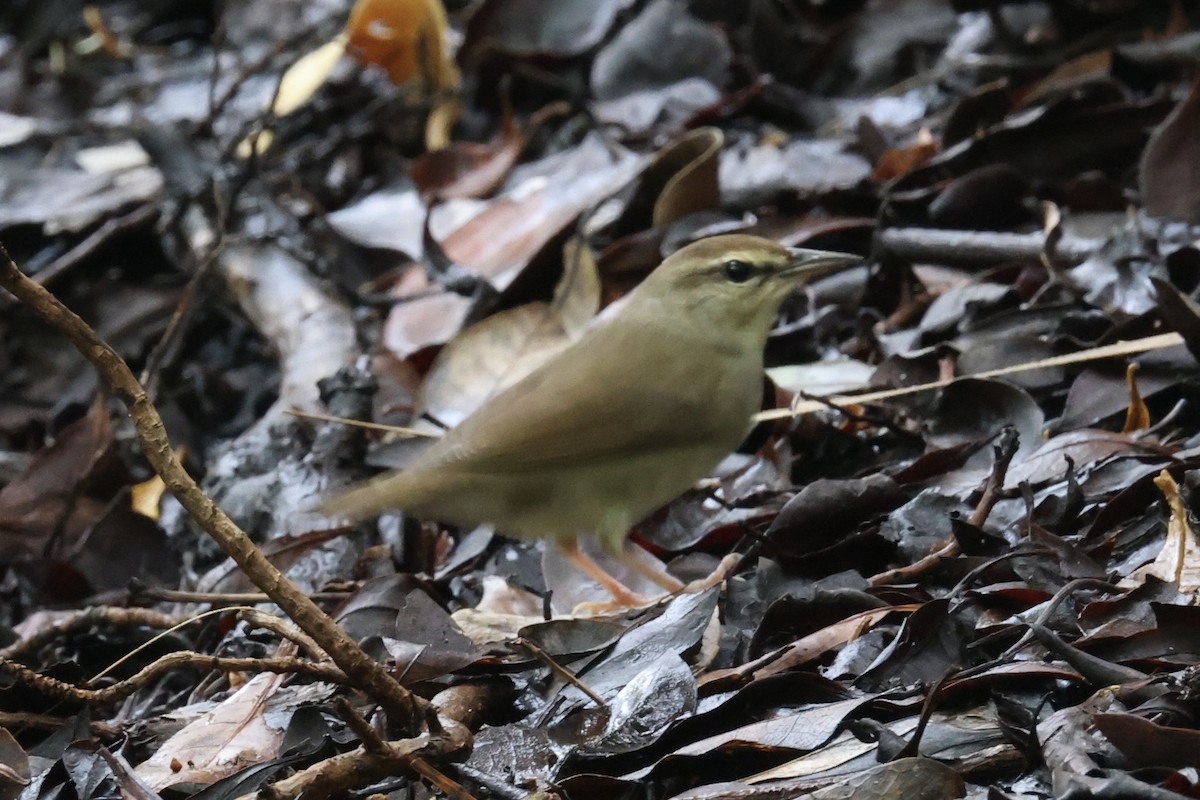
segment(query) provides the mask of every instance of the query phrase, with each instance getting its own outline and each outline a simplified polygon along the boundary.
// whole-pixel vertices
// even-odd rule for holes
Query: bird
[[[580,535],[594,535],[606,551],[671,592],[683,584],[624,551],[630,527],[692,486],[743,442],[761,405],[764,346],[783,302],[801,284],[839,271],[862,259],[850,254],[786,247],[771,239],[748,234],[728,234],[699,239],[668,256],[623,299],[623,305],[591,326],[579,339],[485,403],[405,467],[342,490],[325,499],[318,508],[324,515],[359,520],[397,509],[417,518],[464,526],[490,523],[506,535],[554,542],[570,562],[606,589],[619,607],[642,605],[646,599],[630,590],[577,547]]]

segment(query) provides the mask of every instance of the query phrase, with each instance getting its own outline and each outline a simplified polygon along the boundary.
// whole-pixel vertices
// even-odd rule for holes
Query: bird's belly
[[[630,526],[689,488],[727,454],[729,448],[699,445],[632,455],[625,458],[562,468],[557,470],[463,475],[452,499],[446,496],[430,516],[461,524],[494,523],[502,533],[529,538],[570,539],[585,533],[598,533],[609,548],[617,548]]]

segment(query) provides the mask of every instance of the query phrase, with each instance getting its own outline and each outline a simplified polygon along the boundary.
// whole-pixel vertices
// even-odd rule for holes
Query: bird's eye
[[[734,283],[742,283],[748,280],[753,274],[753,267],[745,261],[733,259],[725,262],[722,266],[723,273],[728,280]]]

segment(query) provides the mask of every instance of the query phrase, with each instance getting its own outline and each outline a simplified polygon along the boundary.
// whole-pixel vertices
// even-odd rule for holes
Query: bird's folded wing
[[[536,373],[490,401],[484,413],[467,419],[440,443],[433,460],[440,465],[468,471],[532,471],[623,460],[671,449],[713,445],[720,429],[737,430],[738,421],[720,419],[720,411],[711,407],[711,397],[692,387],[685,393],[662,388],[631,385],[629,379],[614,375],[608,383],[592,372],[589,383],[596,391],[582,393],[570,388],[571,375],[560,372],[545,380]]]

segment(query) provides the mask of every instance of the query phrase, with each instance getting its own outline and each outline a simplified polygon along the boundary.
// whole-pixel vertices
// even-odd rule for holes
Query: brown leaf
[[[1153,132],[1142,156],[1139,176],[1143,207],[1150,215],[1192,223],[1200,223],[1200,79],[1193,84],[1189,94]]]
[[[86,416],[67,427],[50,446],[37,453],[23,474],[0,491],[0,560],[43,556],[50,538],[62,527],[63,540],[58,543],[60,552],[70,551],[78,537],[99,518],[105,504],[81,496],[78,487],[93,471],[101,457],[112,444],[112,434],[103,401],[97,400]]]
[[[587,247],[576,242],[567,248],[564,270],[553,303],[535,302],[497,313],[463,331],[443,348],[429,372],[422,393],[422,410],[449,426],[456,425],[493,395],[524,377],[582,334],[599,308],[600,285],[595,263]]]
[[[665,179],[653,207],[652,224],[656,227],[664,227],[692,213],[716,210],[721,206],[718,182],[719,153],[724,143],[724,136],[717,128],[703,128],[690,133],[659,154],[653,166],[647,170],[647,175],[662,174]]]
[[[1157,277],[1150,277],[1155,289],[1158,310],[1166,324],[1182,336],[1189,352],[1200,362],[1200,305],[1167,281]]]
[[[1134,714],[1122,713],[1100,713],[1093,717],[1093,724],[1113,745],[1132,761],[1135,766],[1150,766],[1179,768],[1190,767],[1200,767],[1200,731],[1157,724]]]
[[[554,103],[543,108],[532,116],[526,129],[522,129],[512,117],[511,110],[506,107],[501,130],[496,139],[487,144],[471,142],[456,142],[445,148],[424,153],[413,162],[411,169],[412,178],[426,201],[456,198],[476,198],[490,196],[501,186],[515,165],[527,141],[548,119],[564,114],[570,109],[565,103]]]
[[[180,783],[191,783],[207,786],[250,765],[258,764],[275,756],[283,739],[283,728],[269,723],[265,716],[266,705],[277,693],[287,676],[279,674],[263,673],[254,677],[233,694],[171,736],[151,757],[135,769],[137,777],[158,790]],[[183,765],[177,770],[173,763]]]
[[[597,136],[589,136],[575,148],[521,168],[522,182],[492,201],[479,213],[458,227],[441,241],[444,251],[452,260],[484,277],[499,291],[507,289],[530,261],[585,210],[625,186],[641,165],[642,160],[622,151],[615,152]]]

